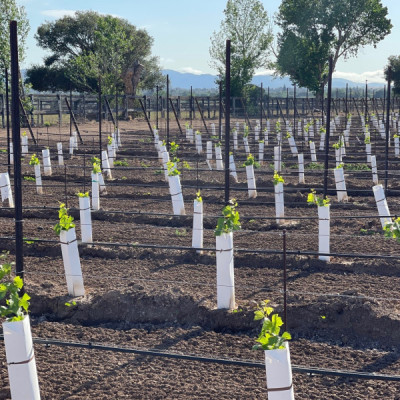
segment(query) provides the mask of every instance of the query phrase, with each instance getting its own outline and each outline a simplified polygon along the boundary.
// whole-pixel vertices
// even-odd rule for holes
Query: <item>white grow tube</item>
[[[114,148],[113,144],[108,144],[107,147],[107,151],[110,167],[110,168],[114,168]]]
[[[245,148],[246,155],[249,155],[250,151],[250,149],[248,141],[248,137],[243,137],[243,140]]]
[[[304,165],[304,157],[303,153],[299,153],[298,156],[298,163],[299,179],[299,183],[305,183]]]
[[[288,341],[284,343],[285,349],[265,350],[265,362],[268,396],[268,400],[294,400],[294,393],[292,379],[292,372],[289,347]]]
[[[275,146],[274,149],[274,170],[278,172],[282,171],[281,170],[281,147],[279,146]]]
[[[215,136],[216,136],[216,128],[214,123],[211,124],[212,135]]]
[[[5,322],[2,324],[3,330],[9,381],[12,400],[40,400],[40,393],[32,338],[30,324],[30,320],[27,314],[22,321]]]
[[[371,161],[371,143],[367,143],[366,146],[367,162],[370,163]]]
[[[62,166],[63,165],[64,165],[63,151],[62,147],[62,143],[60,142],[58,143],[57,144],[58,161],[58,164]]]
[[[40,163],[35,165],[34,164],[34,168],[36,183],[37,193],[39,194],[43,194],[42,180],[41,177]]]
[[[72,156],[74,152],[74,137],[72,136],[70,136],[69,143],[69,154]]]
[[[312,141],[310,141],[310,145],[311,159],[312,162],[317,162],[316,152],[315,147],[315,143]]]
[[[211,171],[212,169],[211,161],[213,157],[212,145],[212,141],[207,141],[206,144],[206,161],[208,166]]]
[[[233,140],[234,150],[237,151],[238,149],[238,138],[237,129],[233,129]]]
[[[229,157],[229,166],[230,174],[234,179],[237,184],[238,180],[235,163],[234,159],[234,155],[232,153]]]
[[[222,151],[220,146],[215,146],[216,164],[216,169],[218,170],[222,170],[224,169],[222,155]]]
[[[11,186],[9,177],[8,173],[4,173],[0,174],[0,189],[2,201],[3,202],[8,199],[9,206],[10,208],[14,208],[14,202],[12,194]]]
[[[379,184],[378,177],[377,167],[376,156],[374,155],[375,156],[371,156],[371,163],[372,177],[374,185],[378,185]]]
[[[108,157],[108,155],[107,151],[102,151],[102,168],[103,170],[106,174],[108,179],[112,179],[112,174]]]
[[[76,237],[75,228],[72,228],[67,231],[63,230],[60,233],[60,240],[63,260],[67,284],[68,294],[75,297],[78,296],[84,296],[85,293],[79,255],[77,242]]]
[[[28,153],[28,137],[26,135],[21,137],[22,148],[21,152],[23,156],[27,155]]]
[[[13,164],[14,162],[13,144],[11,141],[9,145],[10,147],[10,163]]]
[[[164,175],[166,181],[168,182],[168,168],[167,164],[170,160],[168,151],[166,150],[166,146],[162,146],[161,150],[162,152],[163,163]]]
[[[264,150],[265,146],[264,141],[262,141],[260,142],[259,143],[258,156],[258,160],[261,166],[263,164],[264,154]]]
[[[216,236],[216,252],[217,274],[217,309],[235,309],[235,298],[234,275],[233,239],[233,232],[228,233],[223,233],[219,236]]]
[[[320,141],[320,145],[319,148],[322,152],[325,148],[325,142],[326,134],[323,130],[321,133]]]
[[[98,177],[99,187],[100,193],[107,194],[107,192],[103,175],[101,171],[99,172],[98,173]]]
[[[195,136],[196,140],[196,148],[197,154],[201,154],[203,152],[202,143],[202,135],[197,133],[196,134]]]
[[[379,184],[380,185],[377,185],[373,186],[373,191],[378,210],[378,212],[381,218],[380,219],[382,227],[383,229],[386,224],[391,222],[390,214],[387,202],[384,191],[383,186]]]
[[[172,176],[168,176],[169,184],[169,188],[172,201],[173,211],[174,215],[186,215],[185,210],[183,197],[182,192],[179,175],[176,175]]]
[[[275,185],[274,184],[275,200],[276,221],[277,225],[284,222],[284,199],[283,184],[284,183],[280,182]]]
[[[47,176],[51,176],[52,174],[51,162],[50,157],[50,150],[48,149],[43,149],[42,151],[43,165],[44,175]]]
[[[343,202],[348,201],[347,191],[346,190],[346,186],[343,168],[335,168],[334,170],[334,174],[337,193],[338,202]]]
[[[248,190],[248,197],[251,198],[256,198],[257,196],[256,185],[254,171],[254,167],[253,165],[250,165],[246,166],[246,171]]]
[[[400,156],[399,143],[399,137],[395,137],[394,139],[395,151],[395,156],[398,157]]]
[[[194,200],[193,219],[192,244],[192,247],[198,249],[195,251],[199,254],[202,254],[202,250],[198,250],[203,248],[203,202],[196,199]]]
[[[324,206],[318,206],[319,230],[319,254],[330,254],[330,205]],[[324,255],[320,255],[319,258],[320,260],[328,262],[330,261],[330,256]]]
[[[81,238],[83,243],[92,243],[92,225],[90,205],[90,201],[89,197],[79,197],[80,216],[81,234]]]
[[[99,210],[100,206],[99,189],[99,178],[98,173],[93,173],[93,171],[91,175],[92,181],[92,209],[96,211]]]
[[[288,139],[288,140],[292,154],[295,155],[299,154],[298,153],[297,147],[295,142],[295,138],[294,140],[293,136],[290,136]]]

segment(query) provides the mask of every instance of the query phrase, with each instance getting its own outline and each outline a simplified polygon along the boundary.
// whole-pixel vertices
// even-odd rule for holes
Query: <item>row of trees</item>
[[[333,56],[333,68],[340,58],[348,58],[356,55],[361,47],[368,45],[375,45],[391,32],[392,27],[387,8],[383,7],[380,0],[282,0],[276,19],[276,24],[282,29],[274,42],[269,18],[260,0],[228,0],[219,32],[215,32],[211,38],[210,54],[213,60],[211,65],[217,69],[220,80],[224,80],[225,46],[226,39],[231,39],[231,77],[232,83],[231,92],[233,96],[241,96],[246,85],[251,81],[256,69],[263,68],[275,69],[277,75],[289,76],[292,82],[317,94],[321,94],[328,78],[329,57]],[[271,62],[271,55],[275,55],[276,61]]]

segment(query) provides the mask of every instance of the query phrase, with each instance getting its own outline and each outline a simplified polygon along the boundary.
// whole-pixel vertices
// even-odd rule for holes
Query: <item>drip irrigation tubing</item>
[[[210,247],[206,247],[198,248],[186,246],[165,245],[147,244],[141,244],[137,242],[131,243],[101,242],[97,242],[83,243],[78,240],[78,246],[122,247],[133,248],[145,248],[182,251],[193,251],[198,250],[216,252],[216,248]],[[380,255],[368,254],[346,253],[326,253],[303,250],[287,250],[286,254],[290,255],[317,256],[328,256],[342,258],[380,259],[396,260],[400,260],[400,255]],[[234,252],[238,253],[253,254],[271,254],[280,255],[284,254],[283,250],[275,250],[271,249],[267,250],[234,248]],[[59,243],[59,241],[51,239],[40,239],[23,237],[25,242],[50,243]],[[0,240],[15,241],[15,237],[3,236]]]
[[[177,353],[148,349],[130,348],[84,342],[65,341],[54,339],[33,337],[33,343],[44,345],[47,347],[51,346],[72,347],[83,349],[89,349],[101,351],[108,351],[154,357],[161,357],[165,358],[196,362],[208,363],[265,369],[265,364],[252,360],[243,360],[220,358],[202,356]],[[400,382],[400,376],[353,371],[339,370],[292,365],[292,372],[301,373],[311,375],[316,375],[335,376],[356,379],[376,380]],[[0,335],[0,339],[4,340],[4,336]]]

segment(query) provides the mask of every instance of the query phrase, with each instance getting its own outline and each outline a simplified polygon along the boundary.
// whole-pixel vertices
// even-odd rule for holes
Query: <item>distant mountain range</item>
[[[170,83],[172,88],[190,89],[191,85],[195,89],[216,89],[217,85],[215,84],[216,76],[209,74],[203,74],[199,75],[190,73],[183,73],[172,70],[162,70],[163,75],[169,75]],[[258,75],[253,78],[252,83],[259,86],[263,83],[264,88],[270,87],[272,89],[282,88],[283,86],[292,87],[290,79],[286,77],[282,78],[276,78],[270,75]],[[334,78],[331,85],[335,88],[345,88],[347,83],[351,87],[361,87],[365,85],[362,83],[357,83],[349,80],[338,78]],[[383,84],[375,83],[368,83],[368,86],[372,88],[383,87]]]

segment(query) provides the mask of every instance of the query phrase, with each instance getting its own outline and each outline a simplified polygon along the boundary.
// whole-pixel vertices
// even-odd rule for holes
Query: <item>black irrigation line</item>
[[[130,348],[91,343],[93,342],[82,342],[66,341],[55,339],[33,337],[33,343],[44,345],[47,347],[51,346],[70,347],[85,349],[89,349],[101,351],[109,351],[121,353],[143,355],[141,356],[159,357],[196,362],[208,363],[265,369],[265,364],[263,363],[251,360],[242,360],[210,357],[177,353],[148,349]],[[354,371],[338,370],[323,368],[309,367],[292,365],[292,371],[296,373],[301,373],[311,375],[316,375],[335,376],[356,379],[376,380],[400,382],[400,376],[392,375],[387,375]],[[4,340],[4,336],[0,335],[0,339]]]
[[[96,242],[86,243],[78,242],[78,246],[91,247],[89,246],[110,247],[143,248],[182,251],[180,250],[191,251],[200,250],[205,251],[216,252],[216,248],[208,247],[197,248],[186,246],[167,245],[145,244],[146,243],[141,244],[137,242],[131,243],[101,242]],[[301,250],[287,250],[285,254],[292,255],[317,256],[328,256],[342,258],[380,259],[396,260],[400,260],[400,255],[383,255],[348,253],[322,253],[313,251]],[[271,254],[280,255],[284,253],[283,250],[276,250],[270,249],[270,250],[234,248],[234,252],[248,254]],[[30,241],[40,243],[59,243],[59,240],[47,239],[40,239],[23,237],[24,242]],[[15,237],[3,236],[5,237],[0,237],[1,240],[15,241]]]
[[[106,210],[101,212],[103,214],[107,213],[114,214],[133,215],[148,216],[152,217],[155,216],[177,218],[190,218],[192,215],[178,215],[167,213],[153,213],[137,211]],[[355,219],[374,218],[378,219],[383,218],[379,215],[348,215],[350,216],[332,215],[331,213],[330,219]],[[319,220],[318,216],[286,216],[282,219],[289,220]],[[24,206],[22,210],[59,210],[59,207],[40,206]],[[239,217],[243,220],[249,219],[248,220],[256,219],[254,220],[275,220],[276,216],[258,216],[243,216]],[[212,219],[219,218],[221,215],[204,215],[203,218],[206,219]],[[0,210],[7,210],[11,211],[15,209],[8,207],[2,207]],[[72,207],[68,210],[77,212],[81,209]],[[386,217],[397,218],[397,214],[384,216]],[[281,228],[284,229],[284,226]]]

